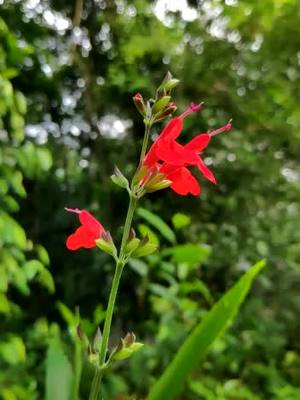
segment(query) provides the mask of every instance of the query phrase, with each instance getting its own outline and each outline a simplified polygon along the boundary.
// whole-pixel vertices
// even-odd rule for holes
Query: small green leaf
[[[157,229],[165,239],[167,239],[170,243],[174,244],[176,241],[176,237],[174,233],[170,227],[159,217],[151,212],[143,208],[138,208],[137,213],[140,217],[146,220],[146,221]]]
[[[188,216],[184,214],[180,213],[177,213],[173,215],[172,219],[172,223],[175,229],[179,230],[191,224],[191,218]]]
[[[122,188],[130,189],[129,188],[129,183],[127,179],[118,168],[119,167],[115,166],[114,173],[115,174],[111,175],[111,180],[118,186]]]
[[[260,261],[244,274],[240,279],[214,306],[205,316],[201,322],[197,325],[185,341],[178,351],[174,359],[151,389],[148,400],[174,400],[179,395],[188,376],[198,364],[201,359],[203,359],[215,339],[221,335],[233,320],[237,313],[241,304],[249,291],[254,278],[265,265],[265,261]]]

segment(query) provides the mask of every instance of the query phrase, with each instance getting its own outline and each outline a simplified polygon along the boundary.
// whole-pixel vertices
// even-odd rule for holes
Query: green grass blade
[[[174,400],[180,393],[188,375],[198,364],[200,360],[204,357],[214,340],[222,334],[236,315],[251,286],[253,280],[260,270],[266,265],[263,260],[257,263],[248,271],[239,280],[214,306],[205,316],[201,322],[196,326],[180,348],[174,359],[151,389],[148,400]]]
[[[72,368],[69,361],[64,352],[61,344],[59,339],[54,339],[50,344],[47,354],[46,363],[46,400],[70,400],[72,383],[73,379]]]

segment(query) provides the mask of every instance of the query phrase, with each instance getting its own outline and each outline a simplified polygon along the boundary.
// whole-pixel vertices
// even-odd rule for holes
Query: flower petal
[[[205,133],[206,134],[201,134],[192,139],[189,143],[185,145],[185,148],[191,151],[195,151],[195,152],[199,153],[207,147],[210,141],[211,137],[209,134]]]
[[[84,226],[81,226],[72,234],[68,237],[66,243],[66,247],[70,250],[77,250],[82,247],[87,248],[91,248],[96,246],[95,242],[96,238],[92,235],[89,232]]]
[[[191,194],[195,196],[199,195],[201,193],[201,189],[198,182],[192,174],[188,169],[183,167],[184,168],[179,168],[172,172],[167,176],[167,179],[172,181],[171,189],[177,193],[177,194],[184,195]]]
[[[97,238],[100,238],[101,235],[104,230],[104,229],[100,222],[95,218],[87,211],[83,209],[79,215],[79,218],[82,225],[93,235]]]
[[[198,160],[197,166],[198,168],[205,178],[206,178],[214,184],[218,184],[217,183],[216,179],[212,172],[206,165],[203,160],[199,157],[199,162]]]
[[[157,140],[168,138],[169,139],[175,139],[179,136],[181,132],[183,127],[183,123],[181,118],[177,117],[174,118],[170,120],[170,121],[165,127],[159,136]]]
[[[178,143],[174,140],[161,140],[157,145],[156,153],[160,160],[166,162],[170,164],[181,166],[188,164],[192,165],[198,162],[198,157],[196,153],[192,151],[187,150],[185,147]]]

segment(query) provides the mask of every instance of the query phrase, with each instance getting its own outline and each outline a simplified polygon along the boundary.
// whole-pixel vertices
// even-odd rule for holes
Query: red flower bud
[[[133,100],[135,105],[137,109],[143,117],[145,117],[147,110],[144,100],[142,95],[138,92],[133,96]]]

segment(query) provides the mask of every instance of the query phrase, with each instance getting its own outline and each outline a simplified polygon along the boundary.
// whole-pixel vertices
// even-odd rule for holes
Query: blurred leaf
[[[41,285],[48,289],[49,293],[52,293],[52,295],[55,291],[55,287],[54,280],[50,272],[44,267],[40,272],[38,276],[37,281],[40,282]]]
[[[150,400],[173,400],[180,394],[182,387],[188,376],[198,364],[201,359],[205,356],[211,345],[218,336],[224,332],[238,312],[239,308],[251,287],[253,279],[265,265],[265,261],[260,261],[253,266],[250,270],[243,275],[240,279],[215,305],[205,316],[188,337],[178,351],[174,359],[151,389],[148,398]]]
[[[56,304],[57,304],[57,307],[65,321],[69,327],[74,328],[78,325],[79,321],[78,316],[69,309],[66,305],[61,302],[58,301]]]
[[[21,226],[12,218],[6,213],[0,212],[0,242],[2,241],[7,244],[14,245],[22,249],[26,249],[26,237],[25,232]]]
[[[9,340],[1,342],[0,345],[0,353],[4,361],[5,361],[10,364],[14,365],[25,362],[26,354],[25,346],[21,338],[17,336],[10,336]]]
[[[36,245],[35,248],[35,249],[37,253],[38,257],[43,264],[48,266],[50,263],[50,261],[49,256],[47,251],[44,247],[40,245]]]
[[[136,272],[140,275],[142,276],[146,276],[148,272],[148,268],[147,264],[143,261],[138,259],[130,259],[129,262],[129,266]]]
[[[0,293],[0,314],[8,314],[10,312],[11,306],[11,305],[6,296],[2,293]]]
[[[16,107],[19,113],[21,114],[25,114],[27,109],[26,99],[24,95],[20,92],[16,92],[15,95],[15,99]]]
[[[70,363],[65,354],[60,341],[57,338],[51,341],[47,354],[46,365],[46,400],[70,400],[72,381],[73,377],[72,370]]]
[[[212,303],[213,303],[213,299],[209,289],[207,285],[202,281],[198,279],[191,282],[184,282],[180,283],[180,291],[184,294],[189,294],[195,292],[201,293],[207,302]]]
[[[171,243],[174,244],[176,241],[176,237],[174,233],[168,225],[158,216],[147,210],[143,208],[138,208],[137,212],[138,216],[139,216],[144,219],[150,224],[156,228],[161,234],[161,235]]]
[[[191,218],[188,216],[184,214],[180,213],[173,214],[172,221],[174,228],[178,230],[190,225],[191,221]]]
[[[211,253],[211,247],[204,245],[200,245],[189,243],[181,245],[175,246],[164,251],[163,254],[164,256],[171,255],[174,262],[181,263],[187,263],[192,266],[202,264],[208,258]]]

